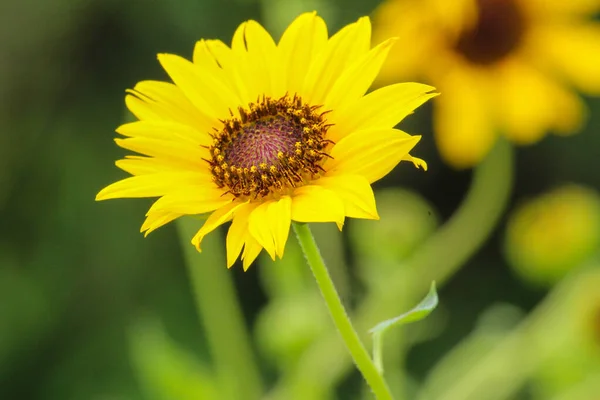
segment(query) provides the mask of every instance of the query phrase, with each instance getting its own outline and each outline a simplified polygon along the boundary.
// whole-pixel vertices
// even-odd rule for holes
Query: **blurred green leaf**
[[[438,304],[438,296],[436,291],[435,282],[432,282],[429,292],[427,295],[419,304],[409,311],[397,317],[383,321],[378,324],[368,332],[373,333],[373,343],[374,361],[379,371],[383,373],[382,354],[382,346],[383,334],[389,329],[394,326],[407,324],[413,322],[420,321],[426,317],[435,309]]]
[[[435,282],[432,282],[429,293],[419,304],[409,311],[397,317],[383,321],[370,330],[370,333],[374,334],[374,335],[382,333],[391,327],[397,325],[402,325],[421,320],[429,315],[434,310],[438,303],[438,297],[435,286]]]
[[[216,385],[216,382],[209,368],[179,346],[170,339],[159,322],[152,318],[146,318],[135,324],[131,330],[129,336],[130,355],[134,369],[138,375],[142,388],[150,399],[157,400],[201,400],[205,399],[210,400],[220,398]]]

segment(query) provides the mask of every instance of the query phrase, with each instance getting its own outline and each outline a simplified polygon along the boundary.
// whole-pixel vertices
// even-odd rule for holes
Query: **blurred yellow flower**
[[[559,135],[578,131],[585,116],[585,105],[564,83],[568,82],[583,93],[600,94],[600,25],[589,18],[600,8],[600,0],[387,0],[376,10],[374,20],[374,40],[398,35],[400,44],[390,54],[380,76],[382,83],[392,79],[422,76],[437,86],[443,94],[437,102],[434,112],[437,145],[443,158],[453,166],[463,168],[475,165],[487,154],[500,131],[516,144],[528,144],[538,141],[549,129]]]
[[[140,197],[160,197],[149,209],[141,230],[148,233],[183,215],[211,213],[191,242],[199,249],[203,236],[232,219],[227,238],[227,264],[231,267],[242,251],[243,266],[246,270],[264,247],[272,258],[282,257],[291,222],[336,222],[341,229],[346,217],[378,219],[374,197],[370,184],[386,175],[403,159],[425,168],[425,162],[407,154],[421,138],[392,128],[417,107],[435,95],[431,86],[414,83],[402,83],[384,87],[365,96],[395,40],[389,39],[371,49],[371,23],[366,17],[345,27],[329,39],[325,22],[313,12],[298,17],[287,29],[277,45],[261,25],[254,21],[246,21],[236,30],[230,47],[217,40],[201,40],[196,44],[192,63],[176,55],[159,54],[158,59],[174,83],[147,81],[138,83],[126,97],[126,105],[139,121],[122,125],[116,131],[127,138],[116,139],[117,145],[140,154],[116,161],[117,166],[133,176],[110,185],[97,194],[97,200]]]
[[[584,262],[596,252],[600,245],[600,197],[596,192],[580,186],[570,185],[558,189],[525,203],[518,207],[508,221],[505,243],[507,257],[510,264],[520,276],[530,281],[543,284],[554,283],[565,275],[568,271]]]

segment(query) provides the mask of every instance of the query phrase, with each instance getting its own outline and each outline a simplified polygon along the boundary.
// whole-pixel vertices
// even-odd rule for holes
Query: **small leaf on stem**
[[[373,334],[373,356],[374,362],[380,373],[383,373],[382,354],[382,338],[384,333],[390,328],[394,326],[406,324],[422,320],[426,317],[435,309],[438,304],[438,297],[434,281],[432,283],[428,294],[419,304],[409,311],[399,316],[381,322],[371,329],[369,332]]]

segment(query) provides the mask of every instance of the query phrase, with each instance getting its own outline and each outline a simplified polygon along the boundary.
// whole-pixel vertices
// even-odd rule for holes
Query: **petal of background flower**
[[[331,157],[323,166],[326,171],[325,176],[358,175],[364,176],[371,184],[387,174],[404,158],[420,139],[420,136],[412,136],[396,129],[383,129],[381,130],[366,130],[354,132],[340,140],[332,149],[330,153]]]
[[[301,94],[302,98],[307,102],[311,104],[323,104],[327,95],[338,78],[345,70],[350,65],[359,57],[368,51],[370,47],[371,29],[370,21],[368,17],[362,17],[355,23],[347,25],[329,39],[325,48],[320,54],[315,57],[308,70]]]
[[[291,214],[291,220],[299,222],[336,222],[341,231],[345,218],[345,213],[344,204],[340,197],[333,191],[317,185],[307,185],[297,188],[294,192],[292,197]]]
[[[160,63],[176,85],[180,88],[185,95],[196,108],[217,119],[224,119],[230,117],[229,110],[233,110],[242,105],[240,100],[234,92],[222,82],[215,78],[208,69],[204,69],[177,55],[167,54],[163,53],[158,55]]]
[[[486,82],[473,71],[463,71],[457,69],[449,72],[439,86],[440,92],[444,94],[436,100],[436,107],[434,107],[434,127],[437,146],[443,159],[452,166],[458,168],[465,168],[470,167],[480,162],[494,144],[497,137],[495,130],[492,109],[487,93],[493,93]]]
[[[373,219],[380,219],[377,212],[374,194],[370,184],[365,177],[358,175],[339,175],[341,176],[323,177],[318,179],[312,184],[326,188],[336,193],[344,203],[345,215],[352,218]]]
[[[397,83],[399,77],[406,77],[415,76],[421,73],[425,64],[430,62],[430,55],[435,54],[439,45],[439,34],[437,29],[431,29],[436,17],[431,11],[430,1],[382,1],[373,13],[373,40],[376,44],[390,37],[398,37],[401,44],[399,44],[392,49],[376,81],[380,84]],[[398,23],[401,18],[403,23]]]
[[[591,22],[587,23],[576,21],[572,22],[540,24],[538,28],[532,31],[530,48],[535,60],[546,63],[574,84],[582,92],[596,95],[600,93],[600,24]]]
[[[423,84],[409,82],[395,84],[378,89],[361,98],[357,101],[341,104],[339,109],[334,109],[330,115],[333,125],[327,132],[328,138],[336,142],[348,134],[358,130],[384,128],[392,128],[426,101],[438,95],[438,93],[430,93],[436,88]]]
[[[284,32],[278,44],[281,61],[281,68],[287,71],[285,85],[290,94],[298,93],[302,90],[308,69],[312,63],[325,47],[328,39],[327,27],[322,18],[316,15],[316,11],[302,14],[296,18]]]
[[[163,172],[152,174],[129,177],[114,183],[106,187],[99,192],[96,197],[96,201],[117,198],[131,198],[154,197],[161,196],[184,185],[197,184],[201,184],[205,182],[210,182],[204,174],[187,171],[173,171],[171,172]]]
[[[126,104],[129,109],[138,119],[145,120],[168,120],[192,126],[202,131],[210,131],[213,126],[220,126],[218,120],[213,117],[206,114],[205,110],[199,110],[192,104],[178,87],[172,83],[157,81],[142,81],[135,85],[134,89],[126,91],[131,94],[126,97]]]
[[[329,92],[326,96],[324,103],[324,110],[335,110],[342,104],[355,101],[364,96],[376,77],[391,48],[397,39],[393,38],[385,41],[356,59],[351,65],[349,65],[337,79]]]
[[[547,15],[564,17],[569,14],[575,16],[590,15],[596,13],[600,8],[600,2],[597,0],[571,0],[567,1],[563,0],[527,0],[524,2],[535,14],[533,15],[541,15],[545,18]]]
[[[541,139],[549,129],[559,129],[565,133],[577,131],[580,127],[584,116],[583,107],[578,98],[564,90],[551,79],[523,62],[511,62],[504,65],[502,78],[498,80],[496,96],[500,116],[505,135],[518,144],[531,144]]]
[[[201,251],[200,245],[203,238],[221,225],[231,220],[234,214],[238,209],[246,204],[241,202],[231,201],[231,202],[214,211],[207,219],[203,225],[192,239],[191,243],[196,247],[198,251]]]

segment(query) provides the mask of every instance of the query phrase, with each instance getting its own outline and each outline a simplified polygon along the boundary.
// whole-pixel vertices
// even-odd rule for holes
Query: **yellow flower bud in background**
[[[600,245],[600,195],[591,189],[575,185],[567,185],[524,203],[513,212],[508,221],[505,238],[505,252],[509,264],[521,278],[532,283],[546,285],[555,283],[573,268],[587,260]]]

